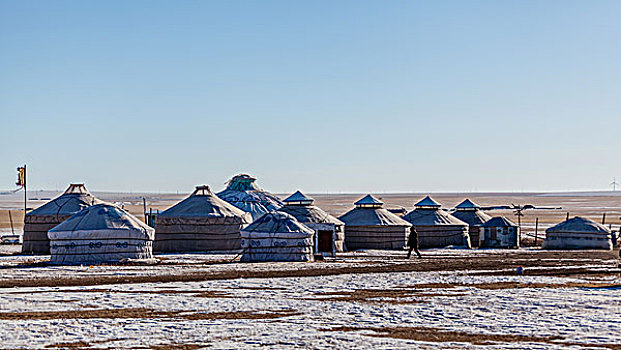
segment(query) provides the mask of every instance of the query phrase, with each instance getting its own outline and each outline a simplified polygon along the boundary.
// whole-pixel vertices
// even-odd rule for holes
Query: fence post
[[[536,223],[535,230],[535,239],[534,244],[535,248],[537,246],[538,234],[538,224],[539,220],[537,216],[536,218],[536,222],[535,225]]]

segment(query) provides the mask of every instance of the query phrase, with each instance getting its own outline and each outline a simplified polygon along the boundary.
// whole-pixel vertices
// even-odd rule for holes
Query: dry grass
[[[225,312],[205,313],[190,311],[164,311],[145,308],[121,308],[117,309],[86,309],[63,311],[42,311],[20,312],[10,312],[0,313],[0,320],[17,320],[21,321],[36,320],[82,319],[149,319],[172,318],[179,318],[189,320],[241,319],[272,319],[282,317],[300,315],[298,311],[289,309],[283,310],[238,311],[232,312]]]
[[[411,290],[422,289],[447,289],[459,287],[470,287],[487,290],[513,289],[534,288],[620,288],[621,284],[613,283],[589,283],[569,282],[556,284],[552,283],[534,283],[512,282],[491,282],[489,283],[475,283],[471,284],[461,283],[434,283],[418,284],[410,286],[401,286],[401,288],[407,288]]]
[[[421,299],[411,299],[403,300],[403,298],[411,298],[416,297],[418,298],[444,296],[461,296],[464,294],[451,294],[429,293],[421,293],[411,289],[358,289],[360,290],[336,292],[325,292],[315,293],[315,295],[322,298],[303,298],[306,300],[333,301],[355,302],[372,303],[403,304],[423,303],[425,301]],[[383,300],[377,300],[381,298]]]
[[[529,342],[550,344],[566,346],[597,347],[617,350],[621,349],[621,345],[617,344],[588,344],[572,342],[564,342],[562,337],[556,336],[531,336],[507,334],[476,334],[458,331],[443,330],[429,327],[387,327],[383,328],[373,327],[334,327],[323,331],[333,332],[340,331],[344,332],[373,331],[367,336],[403,339],[424,342],[433,342],[442,343],[449,342],[470,343],[476,345],[487,345],[497,343],[508,343]]]
[[[508,251],[504,254],[498,254],[452,257],[439,256],[420,260],[406,260],[402,263],[380,264],[365,266],[352,266],[346,265],[331,267],[323,267],[319,264],[309,264],[309,268],[299,269],[295,266],[287,270],[257,270],[200,271],[175,275],[101,276],[83,276],[25,279],[8,279],[0,280],[0,288],[27,287],[63,287],[114,284],[184,282],[199,282],[211,280],[220,280],[254,278],[258,277],[267,278],[328,276],[329,275],[375,273],[443,271],[464,271],[470,274],[514,275],[513,270],[505,270],[517,266],[524,266],[524,275],[570,276],[579,275],[584,276],[593,274],[615,276],[620,274],[615,251]],[[591,269],[593,265],[598,265],[602,268],[608,268],[609,272]],[[545,267],[549,269],[528,269],[531,267]],[[571,264],[571,268],[565,267]]]
[[[232,298],[233,296],[225,292],[219,291],[208,291],[186,290],[167,289],[157,290],[116,290],[108,289],[95,288],[91,289],[75,289],[53,290],[22,291],[14,291],[6,292],[6,294],[11,294],[56,293],[60,293],[64,294],[69,293],[100,293],[133,294],[157,294],[161,295],[174,294],[187,294],[194,297],[211,298]],[[58,301],[49,301],[52,302],[72,302],[76,300],[60,300]]]
[[[170,344],[151,345],[149,349],[156,350],[194,350],[199,349],[204,347],[203,345],[197,344],[184,344],[174,343]]]

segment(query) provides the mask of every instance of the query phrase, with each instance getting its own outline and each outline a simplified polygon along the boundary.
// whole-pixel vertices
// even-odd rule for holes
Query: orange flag
[[[24,187],[25,186],[25,182],[26,170],[25,166],[23,167],[18,167],[17,169],[18,173],[17,176],[17,180],[16,185]]]

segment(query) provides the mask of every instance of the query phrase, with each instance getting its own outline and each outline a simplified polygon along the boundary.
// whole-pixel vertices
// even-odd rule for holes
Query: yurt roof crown
[[[384,203],[370,194],[368,194],[354,203],[357,208],[380,208],[382,207]]]
[[[214,195],[209,186],[207,185],[198,185],[200,186],[196,186],[195,191],[191,194],[194,196],[212,196]]]
[[[305,206],[308,205],[312,205],[314,201],[314,199],[307,196],[302,193],[299,190],[294,193],[282,201],[287,205],[301,205]]]
[[[441,205],[429,196],[424,197],[422,200],[415,204],[416,209],[438,209],[442,206]]]
[[[456,210],[461,211],[466,211],[470,210],[472,211],[477,210],[481,207],[480,206],[469,199],[466,199],[463,201],[455,207]]]
[[[65,190],[64,194],[88,194],[89,192],[86,188],[84,184],[85,183],[71,183],[67,189]]]
[[[247,174],[240,174],[233,177],[228,183],[227,188],[230,189],[240,191],[261,191],[261,189],[255,184],[256,178],[253,177]]]

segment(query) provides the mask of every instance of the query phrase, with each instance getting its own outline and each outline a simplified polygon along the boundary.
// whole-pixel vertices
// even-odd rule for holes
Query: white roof
[[[87,207],[53,228],[48,232],[83,231],[108,230],[139,230],[152,235],[154,229],[148,226],[138,219],[124,210],[112,204],[103,203]]]
[[[207,185],[197,186],[194,192],[190,196],[159,214],[158,217],[162,218],[171,217],[196,218],[222,218],[233,217],[240,218],[241,222],[250,223],[252,220],[250,214],[217,197]]]
[[[589,233],[597,233],[610,234],[610,230],[606,227],[590,219],[583,217],[578,216],[571,219],[562,222],[558,224],[547,229],[545,233],[564,232]]]

